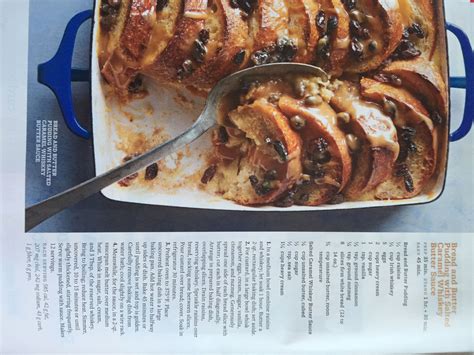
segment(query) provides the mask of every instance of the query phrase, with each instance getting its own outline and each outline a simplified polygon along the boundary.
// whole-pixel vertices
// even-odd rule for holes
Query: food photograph
[[[468,14],[462,15],[445,0],[83,0],[63,3],[47,0],[30,4],[29,55],[26,178],[26,231],[40,232],[265,231],[414,232],[471,232],[474,190],[471,128],[474,116],[474,54],[471,44],[474,30]]]

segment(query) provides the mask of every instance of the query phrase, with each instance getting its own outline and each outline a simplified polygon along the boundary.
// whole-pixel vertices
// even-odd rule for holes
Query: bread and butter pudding
[[[276,77],[258,77],[243,83],[241,89],[230,96],[222,106],[220,124],[213,134],[213,156],[201,179],[201,186],[228,199],[244,205],[274,205],[284,207],[296,204],[313,206],[344,201],[408,199],[429,189],[439,167],[440,137],[446,134],[448,107],[445,66],[440,59],[445,53],[436,29],[438,1],[432,0],[102,0],[99,62],[104,79],[117,95],[126,100],[141,91],[141,77],[146,76],[158,82],[189,88],[205,95],[221,78],[247,67],[278,62],[298,62],[320,66],[331,75],[328,80],[306,75],[280,75]]]

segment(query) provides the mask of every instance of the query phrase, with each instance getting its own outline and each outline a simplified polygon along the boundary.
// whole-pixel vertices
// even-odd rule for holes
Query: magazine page
[[[8,353],[370,353],[474,352],[473,265],[474,162],[472,158],[473,77],[474,3],[467,0],[417,2],[402,0],[367,5],[365,1],[199,2],[178,1],[6,0],[0,1],[1,47],[1,86],[0,353]],[[193,126],[195,131],[174,141],[176,146],[163,145]]]

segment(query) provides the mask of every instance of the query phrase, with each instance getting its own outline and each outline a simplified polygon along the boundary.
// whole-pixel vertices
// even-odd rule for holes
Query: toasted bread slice
[[[156,8],[151,22],[152,28],[151,38],[143,56],[142,65],[143,69],[147,67],[155,61],[165,49],[175,32],[177,21],[182,15],[184,6],[184,0],[169,0],[165,1],[160,1],[160,6]]]
[[[249,40],[252,46],[251,65],[260,65],[278,61],[278,41],[281,40],[280,49],[292,47],[290,49],[292,56],[296,52],[296,48],[295,44],[289,42],[288,23],[288,9],[285,2],[280,0],[261,0],[256,4],[255,8],[250,15],[248,19],[249,33]]]
[[[415,45],[427,59],[431,59],[434,53],[436,48],[437,34],[436,17],[434,0],[398,0],[400,5],[400,12],[405,31],[406,31],[404,37],[412,41]]]
[[[310,63],[314,57],[314,52],[319,38],[319,34],[316,25],[316,16],[320,7],[318,3],[312,0],[287,0],[286,3],[288,10],[288,36],[292,42],[296,47],[296,52],[293,58],[284,58],[293,60],[296,62]]]
[[[248,30],[247,22],[243,20],[243,14],[241,9],[232,7],[228,0],[214,0],[212,6],[208,7],[208,15],[205,23],[204,30],[208,38],[197,39],[194,45],[194,54],[196,62],[196,70],[188,77],[183,80],[183,82],[202,89],[209,89],[218,81],[222,78],[246,65],[250,57],[250,49],[247,42]]]
[[[140,63],[145,49],[151,37],[151,25],[147,18],[148,15],[155,5],[157,1],[145,0],[131,0],[122,2],[117,16],[117,20],[114,26],[108,32],[108,40],[102,66],[101,69],[102,74],[109,84],[110,84],[120,92],[126,92],[129,84],[132,78],[140,67]]]
[[[240,106],[228,114],[229,120],[238,130],[244,133],[240,135],[241,140],[224,142],[224,146],[232,143],[234,151],[239,153],[229,160],[229,156],[222,158],[223,147],[218,147],[218,157],[221,158],[212,182],[217,192],[223,195],[223,197],[244,205],[259,205],[273,202],[288,189],[292,187],[300,176],[302,171],[301,162],[301,139],[291,128],[286,117],[274,106],[262,98],[249,105]]]
[[[391,178],[378,186],[376,192],[376,197],[380,199],[404,199],[418,195],[423,189],[435,171],[437,151],[437,134],[432,122],[428,116],[428,112],[421,103],[403,88],[398,88],[363,77],[361,81],[361,92],[364,97],[382,105],[388,100],[396,105],[396,110],[393,121],[398,131],[401,151]]]
[[[349,53],[350,45],[350,18],[341,0],[320,0],[321,8],[316,18],[317,26],[320,32],[320,40],[316,52],[316,60],[315,64],[322,67],[329,73],[336,76],[342,74]]]
[[[184,0],[184,5],[183,10],[177,22],[174,33],[163,52],[154,59],[152,63],[145,68],[143,68],[143,72],[147,75],[158,80],[174,83],[179,82],[184,78],[188,76],[194,71],[196,64],[192,59],[192,54],[195,40],[199,38],[199,34],[204,28],[206,19],[208,14],[207,10],[208,0]]]
[[[346,2],[346,9],[349,13],[351,20],[350,24],[352,37],[351,43],[350,58],[348,65],[345,69],[348,72],[354,72],[358,73],[365,72],[376,69],[390,56],[397,47],[403,32],[403,27],[398,4],[398,0],[359,0]]]
[[[419,98],[428,109],[431,116],[436,112],[446,119],[448,112],[447,87],[439,71],[433,63],[421,57],[412,60],[400,61],[394,61],[383,69],[383,73],[393,74],[399,77],[402,81],[403,87],[413,94],[415,97]]]
[[[391,176],[394,164],[399,154],[400,147],[398,141],[396,129],[390,117],[384,114],[376,104],[366,102],[361,99],[358,87],[354,84],[345,81],[337,90],[331,102],[331,104],[337,112],[345,112],[349,114],[351,119],[346,128],[348,132],[356,136],[360,143],[360,149],[353,154],[353,171],[351,180],[344,190],[344,194],[350,199],[356,199],[373,190],[381,183]]]
[[[320,205],[332,200],[346,185],[351,175],[351,158],[344,134],[337,126],[336,112],[325,102],[315,107],[305,106],[304,101],[294,99],[288,96],[282,96],[278,103],[279,108],[289,119],[298,116],[304,120],[305,124],[298,132],[303,140],[303,150],[302,157],[304,173],[306,178],[306,182],[301,182],[295,191],[294,201],[299,204],[315,206]]]

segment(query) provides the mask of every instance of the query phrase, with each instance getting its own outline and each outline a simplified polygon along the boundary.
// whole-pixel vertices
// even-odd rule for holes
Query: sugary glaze
[[[202,179],[202,187],[242,204],[315,205],[346,200],[402,199],[426,192],[443,171],[447,135],[448,105],[446,82],[445,39],[434,29],[443,28],[441,4],[432,0],[248,0],[102,0],[99,39],[99,60],[103,75],[107,82],[123,100],[139,96],[146,89],[141,86],[140,74],[171,85],[184,86],[205,94],[219,79],[244,67],[274,62],[291,61],[310,63],[323,67],[332,75],[330,81],[300,76],[265,78],[253,82],[222,105],[220,127],[214,135],[215,155]]]

